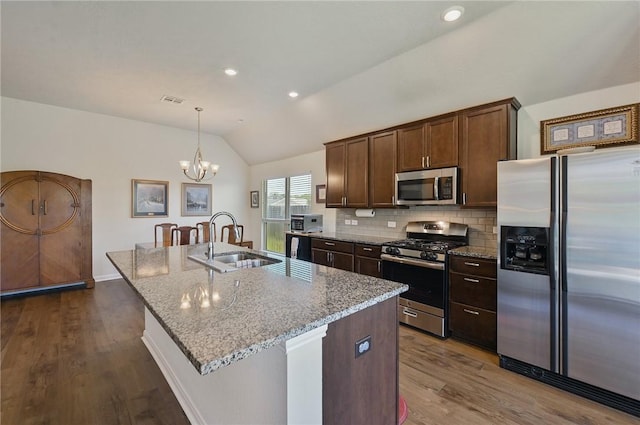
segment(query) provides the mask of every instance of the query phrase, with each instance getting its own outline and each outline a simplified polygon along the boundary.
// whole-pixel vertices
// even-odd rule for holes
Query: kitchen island
[[[370,414],[374,423],[394,423],[397,412],[397,295],[407,289],[405,285],[278,256],[276,264],[224,273],[218,273],[190,259],[190,255],[204,255],[205,245],[186,246],[113,252],[107,254],[120,273],[145,303],[145,328],[143,339],[192,423],[352,423]],[[249,250],[222,243],[215,243],[216,254]],[[394,409],[379,410],[384,404]]]

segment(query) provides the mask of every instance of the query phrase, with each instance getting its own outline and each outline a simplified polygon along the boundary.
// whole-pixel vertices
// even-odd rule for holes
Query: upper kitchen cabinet
[[[348,207],[355,208],[368,207],[369,203],[368,176],[369,156],[368,137],[361,137],[349,140],[334,142],[326,144],[326,172],[327,176],[326,191],[326,207]]]
[[[398,129],[397,171],[400,172],[434,168],[458,166],[458,114],[449,114],[448,115],[436,117],[425,122],[408,126]]]
[[[462,204],[467,207],[495,207],[497,203],[497,161],[516,159],[517,121],[517,112],[520,107],[519,103],[514,97],[475,108],[471,108],[461,112],[460,133],[460,164]]]
[[[397,131],[389,131],[369,136],[369,198],[371,207],[393,207],[395,203],[395,184],[396,162]]]
[[[94,285],[92,274],[91,217],[91,181],[55,173],[35,171],[15,171],[1,173],[0,205],[0,227],[1,233],[0,244],[2,275],[0,281],[1,292],[17,292],[54,286],[84,282],[88,288]]]

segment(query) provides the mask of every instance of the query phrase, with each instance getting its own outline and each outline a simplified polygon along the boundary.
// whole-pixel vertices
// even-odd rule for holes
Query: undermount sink
[[[236,252],[231,252],[215,254],[212,260],[210,260],[204,255],[190,255],[188,258],[222,273],[234,271],[241,269],[248,268],[260,267],[273,264],[280,263],[280,260],[257,254],[251,252],[240,251]]]

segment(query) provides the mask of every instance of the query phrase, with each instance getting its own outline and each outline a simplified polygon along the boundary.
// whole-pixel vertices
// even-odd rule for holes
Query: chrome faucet
[[[208,260],[213,260],[214,250],[213,243],[215,235],[214,232],[214,222],[216,218],[222,215],[226,215],[232,220],[236,239],[239,240],[240,238],[240,234],[235,217],[228,212],[221,211],[212,215],[209,221],[209,230],[210,234],[208,246]]]

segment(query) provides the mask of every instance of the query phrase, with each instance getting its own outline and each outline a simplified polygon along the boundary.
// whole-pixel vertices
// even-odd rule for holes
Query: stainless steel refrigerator
[[[640,148],[606,148],[593,152],[498,163],[498,265],[497,348],[501,366],[639,416],[640,406]]]

